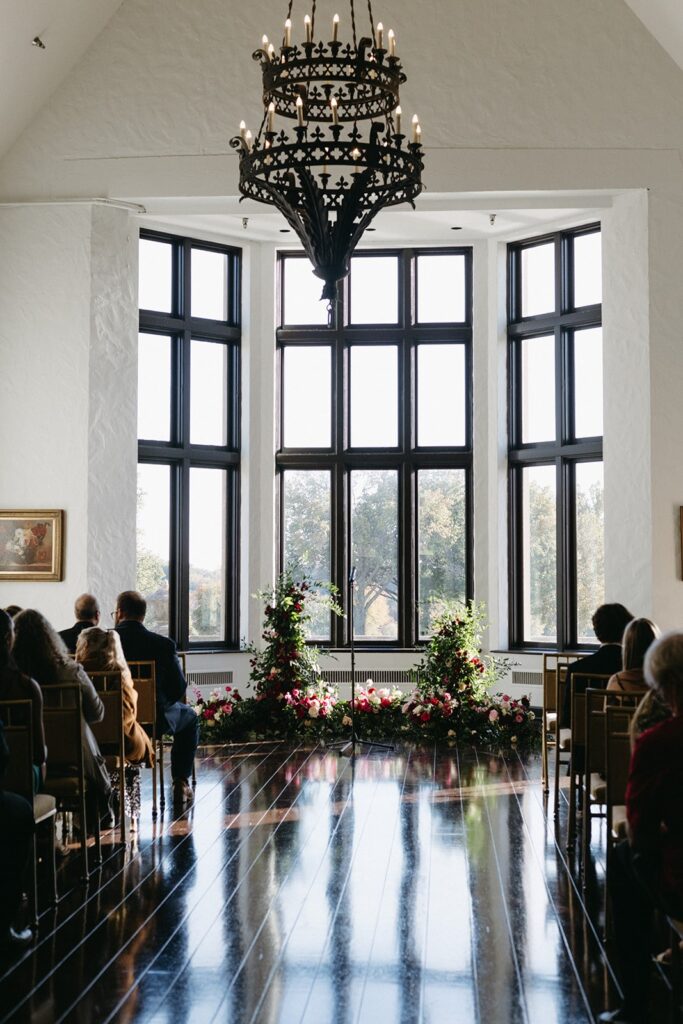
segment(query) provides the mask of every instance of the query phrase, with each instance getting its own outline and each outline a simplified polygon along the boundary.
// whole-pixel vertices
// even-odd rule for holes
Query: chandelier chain
[[[352,29],[352,34],[353,44],[354,48],[357,48],[357,37],[355,15],[355,9],[354,0],[350,0],[350,6]]]
[[[317,0],[313,0],[312,4],[311,23],[311,38],[314,39],[315,37],[315,26],[316,8]]]
[[[368,0],[368,9],[370,24],[371,33],[371,37],[374,41],[375,37],[375,24],[373,15],[372,4],[372,0]]]

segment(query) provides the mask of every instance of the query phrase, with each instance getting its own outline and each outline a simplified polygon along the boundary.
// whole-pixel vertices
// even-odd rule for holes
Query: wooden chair
[[[567,845],[569,849],[573,848],[577,829],[577,795],[583,793],[585,773],[586,713],[586,704],[585,689],[602,686],[604,689],[610,676],[606,674],[576,673],[571,680],[570,760],[569,765],[570,783]],[[581,691],[576,690],[576,683],[581,681]]]
[[[87,881],[90,875],[87,836],[87,807],[96,804],[93,818],[97,866],[102,862],[100,826],[96,795],[93,801],[84,770],[82,701],[80,687],[76,684],[42,686],[43,700],[43,718],[48,757],[48,768],[43,790],[55,797],[59,809],[76,812],[80,824],[82,880]]]
[[[128,663],[134,686],[138,694],[138,699],[136,713],[137,721],[150,735],[155,758],[152,768],[153,800],[153,819],[157,818],[157,758],[158,756],[160,783],[160,800],[162,812],[165,806],[165,801],[163,775],[163,735],[157,736],[156,666],[154,661],[134,661]]]
[[[88,674],[104,705],[105,711],[102,721],[91,725],[93,731],[108,768],[118,770],[119,782],[119,817],[121,841],[126,844],[125,779],[125,741],[123,711],[123,700],[121,674],[119,671],[90,671]]]
[[[582,844],[582,876],[585,888],[586,872],[590,850],[591,828],[592,818],[596,816],[607,817],[607,779],[609,774],[607,763],[607,711],[611,708],[634,710],[645,691],[622,692],[614,690],[588,688],[585,693],[585,765],[584,782],[582,790],[583,821]],[[605,812],[594,813],[595,807],[605,807]],[[624,714],[618,720],[620,726],[624,724]],[[611,820],[608,824],[608,844],[611,825]],[[626,757],[626,770],[628,770],[629,755]]]
[[[615,845],[626,837],[626,817],[625,798],[631,754],[630,726],[636,709],[635,705],[627,706],[616,704],[607,704],[605,711],[605,793],[607,848],[607,868],[608,874],[611,854]]]
[[[543,657],[543,696],[542,719],[542,767],[543,789],[544,794],[549,793],[549,757],[548,752],[551,747],[555,749],[555,804],[556,808],[559,791],[559,774],[558,767],[560,760],[560,751],[558,747],[558,719],[561,708],[557,702],[561,687],[558,684],[558,680],[565,668],[578,656],[570,654],[545,653]]]
[[[34,794],[32,701],[28,700],[0,701],[0,717],[4,724],[4,733],[10,753],[10,759],[2,782],[6,790],[24,797],[32,806],[36,830],[32,837],[30,863],[31,876],[30,899],[33,924],[38,926],[38,855],[36,833],[39,828],[45,827],[47,831],[45,847],[49,871],[53,907],[58,901],[55,854],[55,834],[56,802],[54,797],[44,793]]]

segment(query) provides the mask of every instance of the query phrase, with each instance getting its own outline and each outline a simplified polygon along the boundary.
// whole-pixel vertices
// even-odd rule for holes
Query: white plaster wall
[[[0,607],[11,603],[38,608],[62,628],[71,619],[73,598],[86,588],[88,556],[88,466],[90,306],[90,210],[88,206],[0,209],[0,437],[0,505],[4,508],[60,508],[66,511],[65,581],[28,583],[0,582]]]

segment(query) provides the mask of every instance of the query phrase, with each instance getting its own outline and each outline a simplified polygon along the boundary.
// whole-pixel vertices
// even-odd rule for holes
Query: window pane
[[[330,553],[330,529],[331,513],[330,474],[326,471],[299,471],[290,470],[283,473],[284,534],[283,539],[284,563],[297,575],[305,574],[315,581],[328,582],[331,578]],[[330,612],[323,607],[315,610],[308,627],[308,634],[311,639],[330,639]]]
[[[190,440],[192,444],[215,445],[227,445],[227,346],[223,344],[195,340],[191,341],[191,371]]]
[[[327,304],[320,300],[324,282],[314,275],[310,261],[306,258],[288,258],[283,261],[284,267],[284,300],[283,323],[290,325],[327,325]]]
[[[602,302],[602,268],[601,235],[599,232],[574,237],[574,306],[578,307],[595,304]]]
[[[594,328],[574,332],[575,413],[575,438],[601,436],[603,432],[603,372],[602,349],[602,328]]]
[[[191,258],[191,316],[224,321],[228,320],[228,258],[226,253],[215,252],[193,248]]]
[[[331,444],[331,352],[329,346],[289,346],[284,349],[283,386],[284,416],[283,447],[308,448],[329,448]]]
[[[352,447],[395,447],[398,443],[398,371],[397,348],[393,346],[353,346],[350,351],[351,363],[351,414],[350,419]]]
[[[227,473],[223,470],[192,467],[190,471],[189,576],[189,640],[223,641],[225,629],[226,526],[226,495]]]
[[[418,541],[419,561],[418,570],[419,630],[420,636],[429,635],[434,618],[442,611],[447,603],[454,601],[464,602],[466,598],[466,499],[464,470],[423,470],[418,473]]]
[[[171,337],[162,335],[140,334],[138,350],[138,437],[145,440],[170,441],[171,371]]]
[[[398,508],[397,493],[398,475],[395,470],[360,470],[351,472],[351,566],[355,565],[357,571],[354,606],[354,622],[355,636],[362,640],[388,640],[397,638],[398,584]]]
[[[139,244],[139,295],[138,300],[139,308],[170,313],[172,309],[172,279],[173,253],[171,244],[141,238]]]
[[[521,283],[522,317],[542,314],[554,311],[556,307],[555,288],[555,247],[553,242],[521,249]]]
[[[398,258],[393,256],[375,256],[371,257],[356,257],[351,260],[350,295],[350,322],[354,324],[395,324],[398,320]]]
[[[595,643],[595,636],[591,623],[591,617],[596,608],[604,602],[604,555],[603,464],[599,461],[576,464],[576,532],[577,554],[577,638],[579,643]]]
[[[460,254],[417,256],[417,320],[421,323],[443,323],[450,322],[463,323],[466,318],[465,289],[465,256]]]
[[[556,435],[555,404],[555,340],[553,335],[522,339],[522,385],[521,389],[522,407],[522,443],[528,443],[553,440]]]
[[[417,374],[417,442],[419,446],[464,446],[466,441],[465,349],[463,345],[446,344],[418,345]]]
[[[170,530],[170,469],[169,465],[139,464],[137,484],[137,558],[136,589],[147,599],[147,610],[145,624],[152,631],[168,635],[169,627],[169,580]]]
[[[522,528],[523,534],[524,640],[528,642],[548,643],[556,641],[556,475],[554,466],[525,467],[522,471]]]

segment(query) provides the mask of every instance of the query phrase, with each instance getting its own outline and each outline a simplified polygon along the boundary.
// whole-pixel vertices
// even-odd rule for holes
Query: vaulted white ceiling
[[[4,154],[81,57],[121,4],[123,0],[0,0],[0,157]],[[44,50],[32,45],[32,41],[38,35],[46,45]]]
[[[683,2],[679,0],[624,0],[628,5],[681,68],[683,68]]]

